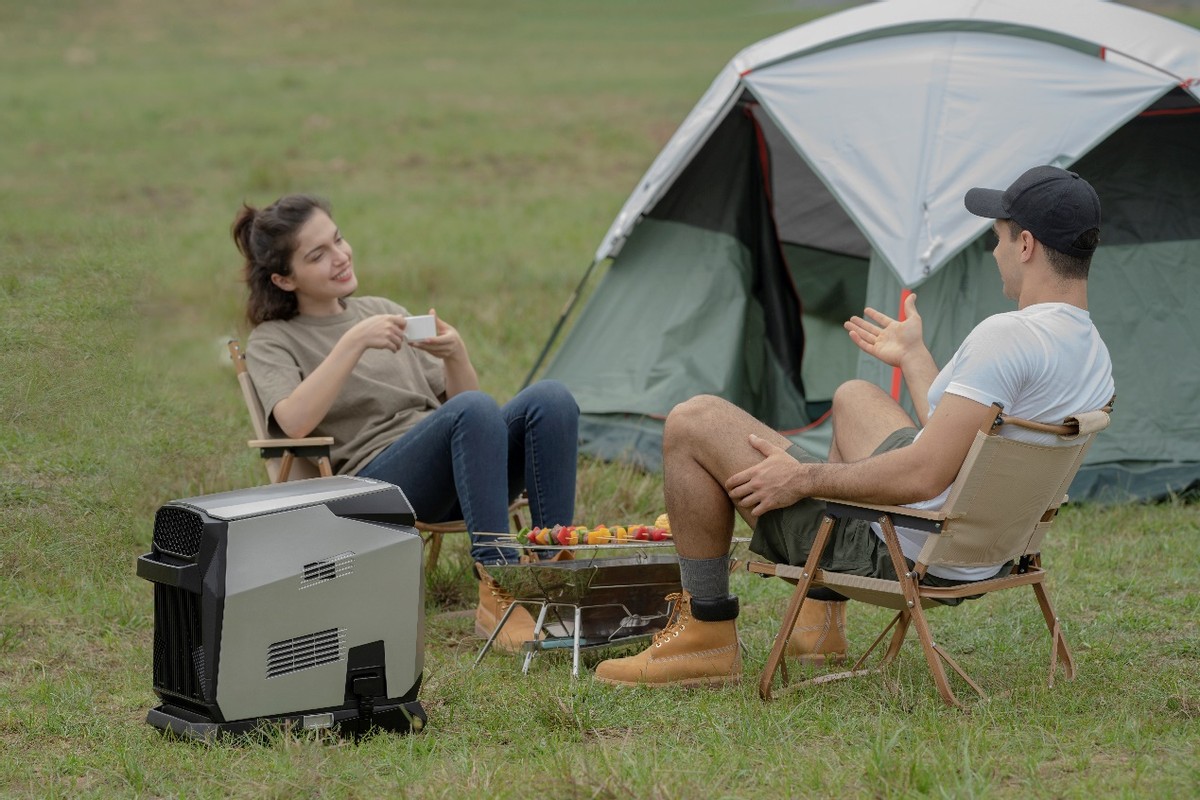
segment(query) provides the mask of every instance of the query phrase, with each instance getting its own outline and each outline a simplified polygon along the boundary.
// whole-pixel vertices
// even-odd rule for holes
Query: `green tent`
[[[1200,32],[1145,12],[1095,0],[895,0],[855,8],[796,28],[744,49],[723,70],[643,177],[605,237],[593,263],[609,267],[544,372],[568,385],[581,405],[583,451],[659,467],[662,419],[675,404],[702,392],[726,397],[818,455],[828,450],[827,412],[834,388],[852,376],[869,379],[907,401],[893,371],[858,352],[840,326],[867,305],[897,314],[904,291],[917,291],[928,343],[939,364],[945,362],[969,330],[985,316],[1009,309],[985,237],[989,223],[965,212],[961,198],[971,186],[1005,186],[1031,164],[1055,164],[1077,170],[1094,184],[1105,206],[1101,248],[1092,263],[1091,312],[1114,357],[1118,394],[1113,426],[1096,443],[1071,493],[1077,497],[1157,497],[1200,485],[1200,313],[1200,291],[1194,278],[1200,253]]]

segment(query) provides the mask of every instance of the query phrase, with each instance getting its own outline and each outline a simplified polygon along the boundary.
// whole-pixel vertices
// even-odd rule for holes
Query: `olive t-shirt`
[[[406,344],[397,352],[373,348],[365,351],[323,420],[310,435],[334,437],[331,459],[335,473],[353,474],[439,406],[446,387],[443,361]],[[283,436],[272,414],[275,404],[289,396],[299,384],[323,362],[343,334],[360,321],[377,314],[409,314],[403,307],[384,298],[370,297],[345,299],[346,310],[337,315],[316,317],[301,314],[287,321],[275,320],[260,324],[250,333],[246,350],[247,367],[268,418],[268,426],[273,435]]]

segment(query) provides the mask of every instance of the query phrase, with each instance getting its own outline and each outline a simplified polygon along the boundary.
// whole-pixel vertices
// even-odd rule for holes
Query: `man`
[[[1087,274],[1099,238],[1100,204],[1094,189],[1076,173],[1041,165],[1028,170],[1005,191],[974,188],[964,198],[968,211],[994,220],[995,256],[1006,297],[1017,302],[1017,310],[989,317],[974,329],[945,368],[939,371],[924,343],[915,295],[908,296],[902,323],[870,308],[844,325],[858,348],[900,370],[913,400],[915,420],[874,384],[855,380],[840,386],[833,399],[833,438],[827,463],[820,462],[734,405],[709,395],[694,398],[672,409],[663,432],[665,500],[680,559],[683,592],[674,620],[643,653],[598,664],[596,679],[613,684],[714,685],[739,681],[742,668],[736,630],[738,599],[729,593],[728,556],[735,510],[755,529],[750,549],[772,561],[803,565],[815,537],[824,507],[815,497],[937,508],[943,503],[978,430],[992,416],[992,402],[1018,417],[1057,423],[1071,414],[1104,406],[1113,394],[1111,360],[1087,312]],[[845,599],[830,592],[804,604],[788,652],[813,663],[845,658]],[[894,580],[896,576],[878,528],[857,520],[838,523],[820,564],[825,568]],[[948,585],[990,578],[1010,565],[982,569],[930,568],[926,583]],[[927,534],[899,528],[902,550],[914,561]],[[1007,426],[1001,435],[1054,444],[1054,437]]]

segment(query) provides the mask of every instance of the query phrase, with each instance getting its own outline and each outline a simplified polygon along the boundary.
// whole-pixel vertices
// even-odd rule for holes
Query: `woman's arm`
[[[270,412],[282,431],[290,437],[299,438],[309,435],[325,417],[365,351],[372,348],[387,349],[396,352],[402,346],[405,316],[383,314],[370,317],[358,323],[345,333],[318,367],[298,384],[289,396],[277,402]]]

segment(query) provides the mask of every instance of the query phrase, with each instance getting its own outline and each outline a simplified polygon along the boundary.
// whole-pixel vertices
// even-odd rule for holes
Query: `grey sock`
[[[727,555],[715,558],[699,559],[679,558],[682,587],[696,599],[722,599],[729,596],[729,560]]]

